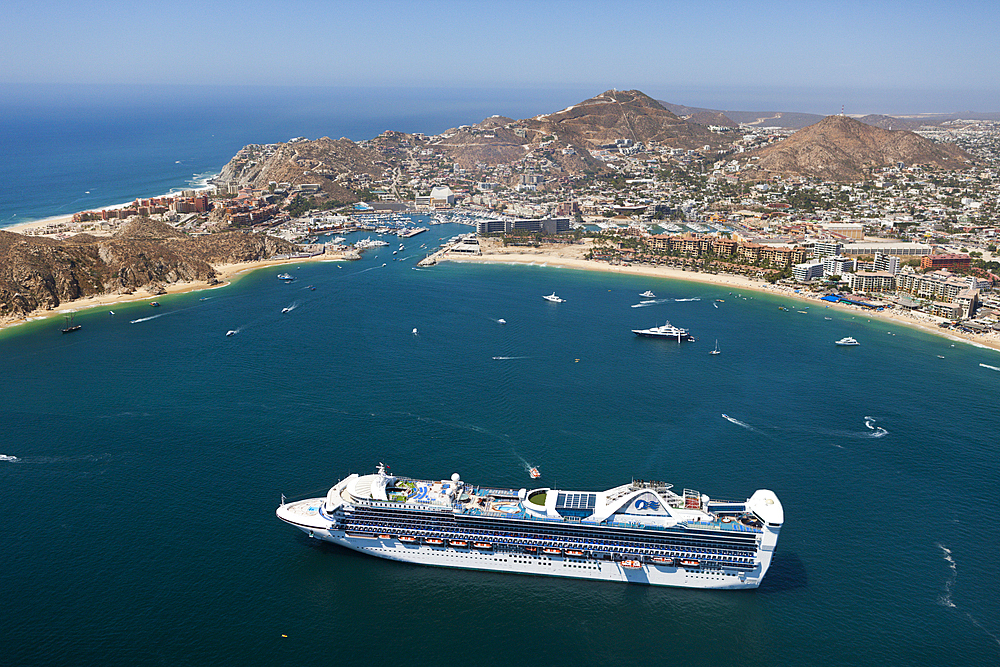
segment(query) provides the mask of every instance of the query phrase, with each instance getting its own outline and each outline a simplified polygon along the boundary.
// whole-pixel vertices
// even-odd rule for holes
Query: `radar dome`
[[[451,478],[452,482],[456,483],[460,481],[460,476],[457,472],[452,474]]]

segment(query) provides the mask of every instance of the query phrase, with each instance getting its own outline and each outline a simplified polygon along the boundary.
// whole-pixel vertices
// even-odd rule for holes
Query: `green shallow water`
[[[2,533],[0,588],[6,612],[0,631],[5,664],[329,665],[339,661],[463,660],[536,664],[602,664],[623,660],[693,665],[996,664],[1000,653],[992,497],[999,479],[994,401],[1000,374],[978,364],[1000,365],[996,353],[813,305],[806,314],[779,311],[777,297],[682,282],[535,266],[448,264],[414,271],[415,256],[393,263],[390,246],[353,263],[311,263],[289,267],[297,282],[276,281],[277,269],[257,271],[222,290],[164,297],[158,311],[140,303],[78,313],[81,332],[62,336],[59,319],[37,322],[0,334],[2,453],[18,460],[0,462]],[[772,488],[784,504],[786,519],[772,569],[757,591],[712,592],[427,568],[383,561],[314,541],[273,517],[281,496],[319,495],[348,472],[371,472],[380,460],[401,474],[518,487],[530,485],[525,464],[539,466],[544,486],[601,490],[637,478],[660,479],[721,498],[745,498],[757,488]],[[699,341],[684,345],[635,337],[629,331],[666,321],[690,329]],[[411,247],[466,230],[449,224],[404,242]],[[664,302],[633,309],[648,288]],[[844,335],[862,341],[857,349],[833,346]],[[540,298],[554,290],[567,301],[556,305]],[[718,338],[722,355],[708,355]]]

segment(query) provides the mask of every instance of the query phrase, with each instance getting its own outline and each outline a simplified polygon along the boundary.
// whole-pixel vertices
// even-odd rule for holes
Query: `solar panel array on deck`
[[[590,493],[559,493],[556,505],[556,509],[594,509],[596,504],[596,494]]]

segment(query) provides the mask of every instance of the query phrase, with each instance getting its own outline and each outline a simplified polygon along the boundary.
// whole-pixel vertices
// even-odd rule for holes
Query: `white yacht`
[[[560,298],[553,292],[552,294],[543,296],[543,298],[551,302],[558,303],[565,302],[565,299]]]
[[[857,346],[861,344],[858,341],[852,337],[846,337],[839,340],[835,341],[835,344],[839,346]]]
[[[631,330],[635,334],[643,337],[662,338],[675,339],[679,342],[683,340],[694,342],[695,340],[690,334],[688,330],[673,326],[668,321],[664,325],[647,329],[635,330]]]

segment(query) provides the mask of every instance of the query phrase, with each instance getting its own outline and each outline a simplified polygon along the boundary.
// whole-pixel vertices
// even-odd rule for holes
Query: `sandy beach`
[[[813,303],[820,303],[833,309],[852,313],[870,320],[875,319],[919,329],[939,337],[1000,351],[1000,333],[974,334],[941,329],[938,325],[944,319],[925,314],[895,309],[878,312],[847,304],[822,302],[817,294],[796,292],[793,288],[747,277],[729,274],[711,274],[647,265],[612,265],[605,262],[583,259],[590,248],[590,244],[572,245],[548,245],[538,248],[506,247],[492,239],[481,239],[482,255],[474,255],[443,252],[437,257],[441,261],[536,265],[572,269],[647,276],[718,285],[734,290],[779,294],[784,298]]]
[[[220,289],[230,285],[239,275],[267,267],[318,261],[346,261],[343,255],[324,254],[306,258],[274,259],[252,262],[212,265],[218,274],[217,278],[219,282],[212,284],[206,281],[195,281],[162,284],[164,292],[157,295],[145,288],[137,289],[133,294],[103,294],[75,300],[63,302],[51,310],[37,309],[24,317],[0,319],[0,330],[18,326],[25,323],[100,308],[112,308],[120,304],[145,301],[149,302],[158,300],[165,296],[203,290]]]

